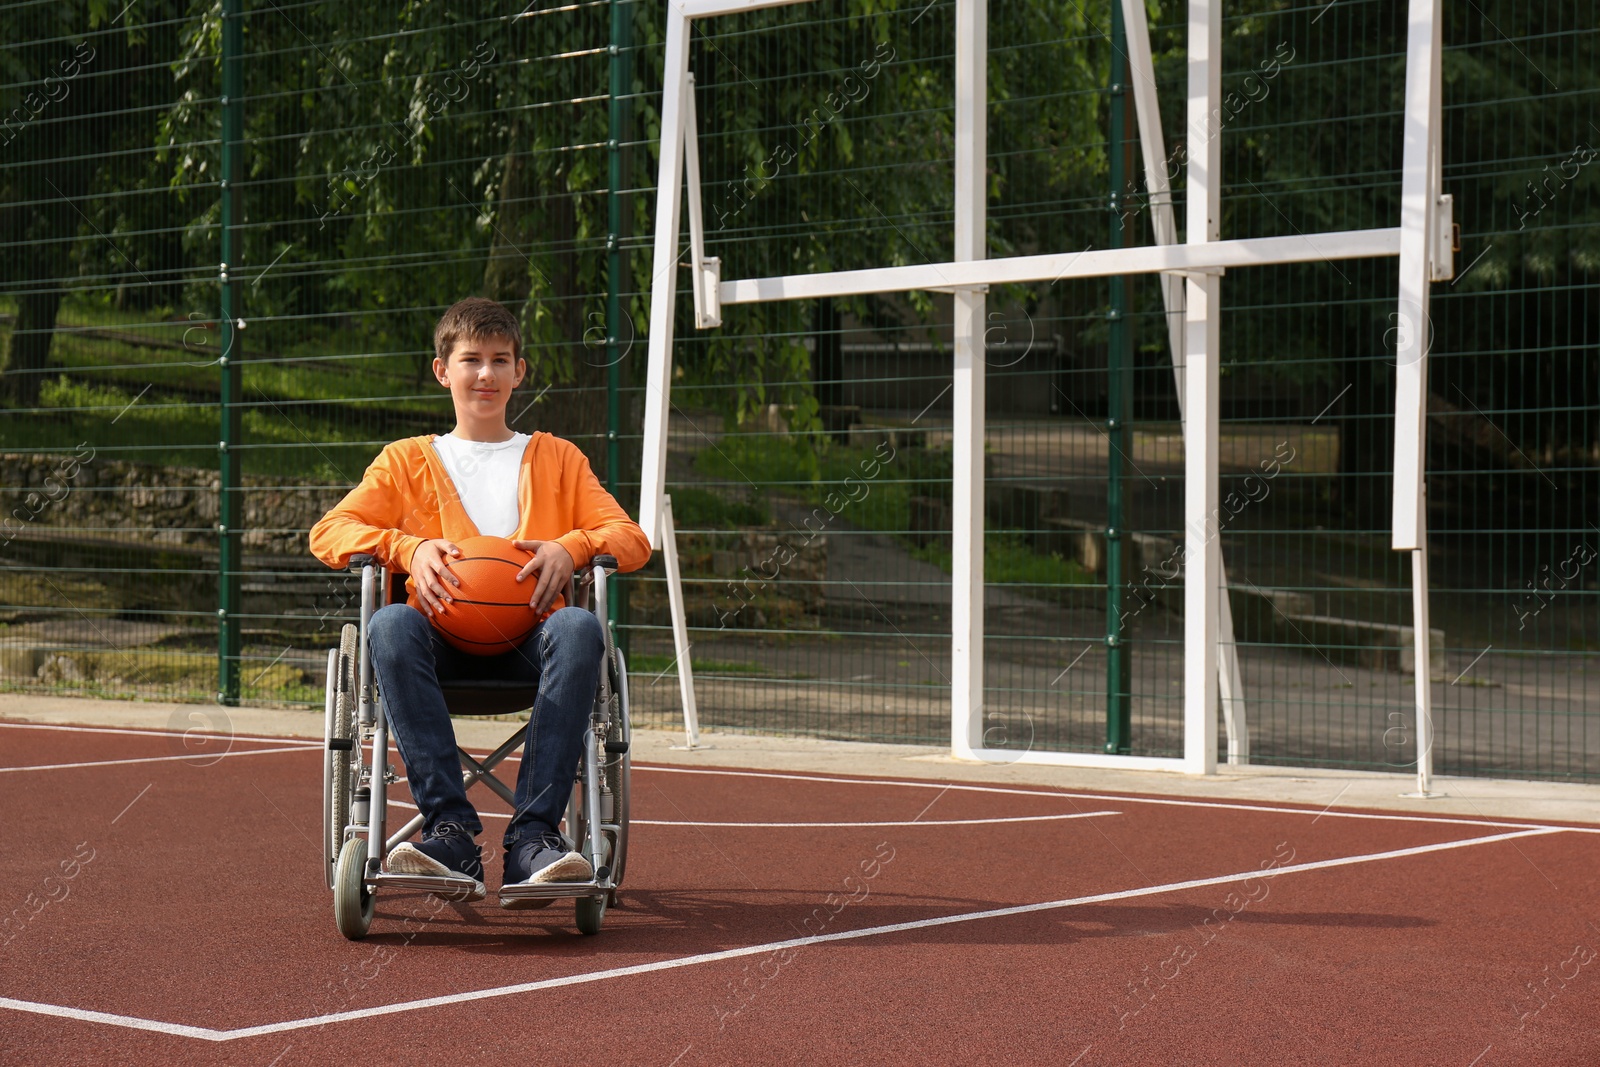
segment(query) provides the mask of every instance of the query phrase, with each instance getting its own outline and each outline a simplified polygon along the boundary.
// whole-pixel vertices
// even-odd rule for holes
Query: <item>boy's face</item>
[[[480,418],[503,412],[513,389],[519,385],[526,372],[525,360],[515,357],[511,339],[500,336],[473,339],[458,339],[447,360],[434,359],[433,367],[437,380],[450,390],[458,415],[465,414]]]

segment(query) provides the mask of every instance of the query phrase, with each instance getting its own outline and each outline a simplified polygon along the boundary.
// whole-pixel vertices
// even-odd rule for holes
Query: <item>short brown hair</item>
[[[434,334],[435,355],[446,363],[458,340],[480,341],[492,337],[504,337],[512,343],[514,358],[521,358],[522,339],[519,325],[515,316],[498,302],[480,297],[470,297],[453,304],[439,319]]]

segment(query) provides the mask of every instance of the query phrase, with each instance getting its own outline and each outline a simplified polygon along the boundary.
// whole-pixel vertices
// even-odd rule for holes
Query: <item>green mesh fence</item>
[[[211,175],[175,164],[216,154],[215,111],[193,131],[173,129],[175,114],[208,110],[209,89],[177,77],[199,24],[175,10],[90,11],[85,4],[19,3],[0,11],[5,38],[0,109],[4,116],[0,205],[6,346],[3,434],[4,570],[0,575],[6,684],[109,695],[203,699],[216,692],[217,496],[218,381],[214,370],[217,338],[215,185]],[[269,698],[278,687],[267,686],[251,694]]]
[[[660,5],[628,1],[498,7],[274,2],[87,4],[51,0],[0,9],[0,339],[5,355],[0,451],[0,683],[5,689],[320,707],[324,652],[355,607],[353,584],[308,557],[304,533],[390,439],[451,429],[451,405],[430,374],[432,322],[459,296],[499,298],[522,319],[532,374],[508,410],[513,427],[570,436],[630,510],[636,507],[663,33]],[[1600,724],[1586,680],[1597,667],[1597,424],[1597,4],[1445,4],[1444,181],[1461,228],[1455,281],[1434,285],[1428,469],[1437,772],[1527,777],[1600,776]],[[940,293],[729,307],[720,330],[695,332],[687,292],[680,298],[668,464],[702,723],[715,728],[938,744],[950,735],[951,297]],[[988,293],[985,736],[994,748],[1180,753],[1182,436],[1159,285],[1139,277],[998,288]],[[1393,427],[1394,260],[1237,269],[1223,281],[1222,542],[1253,761],[1401,769],[1415,765],[1408,560],[1388,549]],[[952,255],[954,4],[821,0],[699,23],[692,42],[709,248],[729,278],[947,261]],[[1230,4],[1220,111],[1225,236],[1273,236],[1397,223],[1404,22],[1400,4]],[[1150,211],[1111,5],[990,4],[989,256],[1150,243]],[[660,560],[628,580],[617,616],[642,724],[673,725],[681,708]],[[1152,42],[1180,228],[1184,207],[1184,7],[1150,8]]]

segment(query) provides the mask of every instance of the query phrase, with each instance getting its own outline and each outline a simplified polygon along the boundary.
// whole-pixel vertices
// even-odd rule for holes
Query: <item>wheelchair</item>
[[[325,695],[323,856],[338,932],[357,941],[368,933],[379,888],[426,892],[463,901],[474,887],[471,878],[390,873],[383,870],[386,854],[419,830],[425,821],[420,812],[388,835],[387,790],[399,780],[387,759],[388,731],[382,696],[373,677],[368,644],[369,622],[374,612],[403,592],[404,575],[390,573],[369,555],[355,555],[346,569],[361,572],[360,622],[343,625],[338,648],[329,650]],[[628,837],[630,721],[626,664],[607,622],[607,578],[618,566],[614,556],[598,555],[571,584],[566,603],[593,611],[601,621],[606,649],[574,785],[561,830],[570,845],[589,859],[595,875],[590,882],[520,886],[501,893],[501,900],[547,901],[574,898],[577,928],[584,934],[598,934],[608,905],[615,904],[625,870]],[[463,680],[444,684],[443,691],[451,716],[507,715],[532,708],[538,687],[520,682]],[[513,791],[491,773],[494,767],[523,746],[524,730],[520,722],[513,734],[481,762],[457,745],[465,786],[484,785],[514,807]]]

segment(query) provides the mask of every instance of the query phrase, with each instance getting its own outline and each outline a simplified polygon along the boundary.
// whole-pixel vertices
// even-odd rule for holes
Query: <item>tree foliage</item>
[[[519,310],[538,382],[563,387],[562,401],[541,407],[540,424],[565,432],[597,432],[602,420],[610,5],[602,2],[494,10],[407,1],[396,5],[328,3],[246,5],[242,257],[249,348],[385,355],[410,382],[422,380],[437,312],[460,295],[485,292]],[[213,0],[66,0],[1,8],[0,109],[12,117],[0,180],[0,282],[18,307],[4,377],[13,404],[35,398],[62,295],[71,290],[127,305],[206,314],[215,306],[221,5]],[[693,40],[709,243],[731,278],[948,260],[953,174],[954,5],[830,0],[740,14],[697,25]],[[1599,34],[1590,26],[1540,24],[1540,8],[1498,2],[1446,7],[1446,174],[1473,268],[1440,298],[1442,343],[1474,357],[1442,362],[1434,390],[1483,407],[1534,406],[1562,381],[1580,381],[1585,403],[1600,399],[1579,367],[1600,332],[1592,277],[1600,250],[1593,144]],[[1404,82],[1402,9],[1392,4],[1340,4],[1318,11],[1267,0],[1229,18],[1225,54],[1224,140],[1225,235],[1265,234],[1390,225],[1398,218],[1399,108]],[[990,3],[990,255],[1104,246],[1109,9],[1038,0]],[[1341,412],[1362,417],[1383,410],[1389,381],[1382,359],[1392,285],[1383,271],[1351,268],[1340,284],[1321,266],[1274,269],[1230,319],[1229,356],[1329,390],[1360,380]],[[787,302],[732,309],[714,336],[680,330],[681,380],[738,418],[768,403],[789,404],[802,424],[816,414],[818,370],[815,307]],[[633,3],[632,128],[624,133],[624,303],[634,340],[625,380],[642,384],[663,42],[660,6]],[[1184,60],[1181,5],[1151,5],[1156,62],[1181,210]],[[933,296],[841,302],[863,322],[922,327],[938,317]],[[1593,421],[1567,416],[1505,426],[1512,439],[1539,448],[1593,443]],[[1050,288],[991,296],[1036,308]],[[61,63],[82,46],[94,56],[63,82]],[[1133,240],[1148,240],[1134,187]],[[1527,323],[1509,354],[1507,317]],[[1157,298],[1148,284],[1137,290],[1148,312]],[[1379,453],[1349,462],[1381,468]]]

